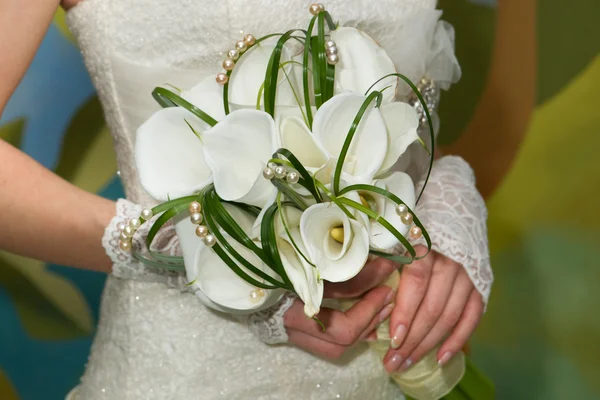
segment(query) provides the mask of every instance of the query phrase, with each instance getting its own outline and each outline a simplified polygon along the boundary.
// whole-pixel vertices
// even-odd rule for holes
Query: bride
[[[159,274],[134,261],[115,246],[116,225],[154,202],[140,185],[133,154],[136,128],[158,109],[150,95],[153,87],[167,83],[186,88],[215,72],[230,47],[245,33],[261,35],[307,25],[309,4],[303,0],[274,1],[256,0],[64,0],[62,6],[68,9],[68,20],[100,97],[113,137],[127,198],[116,204],[83,191],[66,183],[8,144],[0,142],[1,170],[0,209],[6,210],[0,237],[0,248],[48,261],[109,272],[102,303],[100,322],[86,370],[78,388],[69,397],[75,399],[312,399],[399,399],[402,395],[386,373],[408,368],[441,343],[436,357],[442,365],[460,351],[480,321],[493,279],[489,264],[485,223],[486,211],[469,166],[460,157],[442,157],[436,161],[431,180],[417,211],[432,237],[435,250],[425,258],[404,268],[398,292],[379,286],[398,265],[383,259],[373,259],[353,281],[326,286],[325,295],[330,298],[362,297],[348,312],[324,308],[318,316],[329,327],[324,333],[316,322],[305,318],[301,301],[287,296],[280,303],[241,320],[203,307],[185,288],[183,276]],[[384,47],[401,73],[420,83],[430,105],[436,107],[440,88],[447,89],[461,74],[453,53],[453,30],[440,20],[435,0],[389,0],[369,1],[329,0],[325,6],[345,25],[360,27]],[[4,23],[0,25],[0,47],[9,63],[0,63],[0,111],[25,72],[60,0],[36,0],[25,3],[3,2],[0,8]],[[372,339],[377,324],[391,316],[392,347],[381,362],[363,344]],[[409,171],[416,183],[422,179],[424,154],[415,146],[399,167]],[[410,103],[409,91],[397,95]],[[8,33],[19,41],[7,41]]]

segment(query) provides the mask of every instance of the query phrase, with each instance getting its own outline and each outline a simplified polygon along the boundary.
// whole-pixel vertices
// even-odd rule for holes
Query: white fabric
[[[201,306],[195,296],[181,290],[181,281],[173,288],[166,287],[163,275],[139,264],[118,260],[114,274],[136,280],[108,277],[102,303],[100,321],[85,374],[78,392],[79,398],[87,400],[107,399],[138,400],[202,398],[207,399],[347,399],[402,399],[397,386],[390,382],[379,360],[364,346],[358,346],[341,361],[332,364],[293,347],[263,345],[239,321]],[[260,35],[306,26],[309,20],[308,2],[301,0],[276,1],[258,0],[205,0],[201,2],[186,0],[84,0],[68,13],[68,22],[78,42],[103,106],[107,122],[113,135],[119,168],[127,197],[133,203],[151,206],[154,202],[141,188],[133,157],[136,130],[158,107],[149,94],[154,87],[168,83],[181,88],[191,88],[204,77],[214,75],[220,68],[224,55],[242,35],[242,31]],[[435,0],[381,0],[374,2],[351,0],[331,0],[325,5],[342,24],[359,27],[367,32],[388,51],[398,70],[415,81],[426,75],[441,11],[435,10]]]

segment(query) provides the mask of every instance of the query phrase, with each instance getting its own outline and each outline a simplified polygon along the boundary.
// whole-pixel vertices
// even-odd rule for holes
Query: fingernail
[[[401,355],[397,354],[394,354],[388,361],[385,366],[387,371],[391,373],[397,370],[402,364],[403,359]]]
[[[451,352],[447,352],[443,354],[443,355],[438,361],[438,365],[442,366],[446,364],[452,358],[452,354]]]
[[[377,338],[375,337],[369,336],[365,338],[364,341],[367,342],[371,343],[372,342],[376,342],[377,340]]]
[[[399,348],[402,343],[403,340],[406,333],[406,327],[403,325],[399,325],[394,332],[390,345],[392,349],[396,349]]]
[[[409,358],[408,358],[400,368],[399,371],[400,372],[407,370],[413,363],[411,359]]]
[[[394,308],[394,306],[393,304],[389,304],[380,312],[379,317],[379,321],[382,322],[386,320],[391,314]]]
[[[388,294],[385,299],[385,304],[390,304],[393,300],[395,296],[395,292],[396,291],[392,290]]]

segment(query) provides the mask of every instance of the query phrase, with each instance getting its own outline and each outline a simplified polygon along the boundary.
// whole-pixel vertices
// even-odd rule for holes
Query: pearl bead
[[[195,201],[191,203],[190,203],[188,207],[188,210],[191,216],[191,214],[199,213],[201,210],[201,206],[199,202]]]
[[[202,214],[198,213],[195,213],[190,216],[190,220],[193,224],[198,225],[203,222],[203,218]]]
[[[122,233],[123,235],[129,237],[127,238],[131,238],[134,234],[135,231],[130,226],[126,226],[123,230]]]
[[[126,224],[122,222],[120,223],[119,223],[117,227],[119,231],[123,231],[126,226]]]
[[[251,34],[246,34],[243,39],[247,46],[251,46],[255,44],[256,42],[256,38]]]
[[[122,240],[119,244],[120,249],[127,252],[131,250],[132,246],[131,242],[123,242]]]
[[[258,288],[256,291],[259,297],[263,298],[266,294],[265,290],[261,288]]]
[[[422,235],[422,230],[417,226],[413,226],[410,230],[410,235],[412,239],[419,239]]]
[[[332,65],[336,65],[339,61],[339,56],[336,54],[332,54],[327,56],[327,60],[328,64]]]
[[[396,207],[396,212],[398,216],[401,216],[409,212],[408,207],[404,204],[398,204]]]
[[[139,218],[133,218],[129,220],[129,225],[132,229],[136,230],[140,228],[141,224],[141,222]]]
[[[235,63],[232,59],[231,59],[228,58],[224,60],[222,65],[223,67],[226,71],[230,71],[234,69]]]
[[[320,3],[318,3],[319,10],[322,12],[323,11],[325,11],[325,7],[324,4]]]
[[[132,239],[123,232],[122,231],[119,237],[121,241],[128,241]]]
[[[245,52],[247,49],[247,44],[242,40],[240,40],[236,42],[235,47],[238,52],[241,53]]]
[[[408,225],[412,224],[413,222],[413,215],[410,213],[405,213],[407,214],[403,214],[400,218],[403,224]]]
[[[221,72],[216,75],[216,82],[220,85],[225,85],[228,81],[228,77],[226,73]]]
[[[240,55],[238,51],[234,49],[228,51],[228,56],[231,60],[236,61],[238,60],[239,56]]]
[[[295,184],[298,183],[300,177],[298,173],[294,171],[287,173],[287,182],[291,184]]]
[[[326,54],[327,56],[336,55],[338,54],[338,48],[336,46],[326,47]]]
[[[314,3],[310,5],[309,10],[312,15],[317,15],[321,12],[321,8],[319,4],[318,3]]]
[[[258,303],[260,300],[260,296],[258,290],[252,290],[250,294],[250,301],[253,303]]]
[[[263,176],[264,178],[269,180],[273,179],[275,175],[273,169],[266,167],[263,171]]]
[[[326,41],[325,45],[326,49],[331,47],[335,47],[336,45],[335,41],[331,39],[330,39]]]
[[[196,228],[195,232],[197,236],[201,238],[205,238],[209,233],[208,228],[204,225],[198,225]]]
[[[209,234],[203,238],[204,244],[208,247],[213,247],[216,243],[217,241],[215,236],[211,234]]]
[[[277,166],[274,171],[275,171],[275,177],[280,178],[280,179],[285,178],[285,177],[287,173],[286,169],[282,166]]]
[[[143,209],[141,213],[141,218],[145,220],[148,220],[152,218],[153,214],[152,210],[150,209]]]

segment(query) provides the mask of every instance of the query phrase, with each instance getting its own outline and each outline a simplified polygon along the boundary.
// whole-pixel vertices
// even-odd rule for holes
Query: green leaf
[[[320,193],[317,189],[314,178],[310,174],[304,167],[302,164],[292,152],[284,148],[280,148],[273,154],[273,159],[277,159],[277,155],[281,155],[289,160],[289,165],[296,169],[300,175],[302,179],[298,182],[308,190],[317,202],[322,202],[322,198]],[[278,162],[278,160],[274,160],[272,161]]]
[[[209,115],[194,105],[190,103],[177,94],[165,88],[157,87],[153,90],[152,94],[154,98],[163,108],[179,106],[187,110],[202,120],[209,125],[213,126],[217,124],[217,121]]]
[[[277,238],[275,232],[275,218],[279,208],[276,203],[267,208],[265,212],[261,224],[261,242],[263,249],[271,261],[268,265],[277,273],[282,277],[288,290],[293,291],[293,286],[286,273],[281,259],[277,245]]]
[[[309,129],[312,130],[312,125],[313,119],[310,98],[310,92],[308,75],[309,71],[309,60],[311,52],[311,41],[312,33],[316,20],[316,15],[311,20],[306,31],[304,52],[303,53],[303,85],[305,105]],[[313,75],[317,72],[313,71]]]

